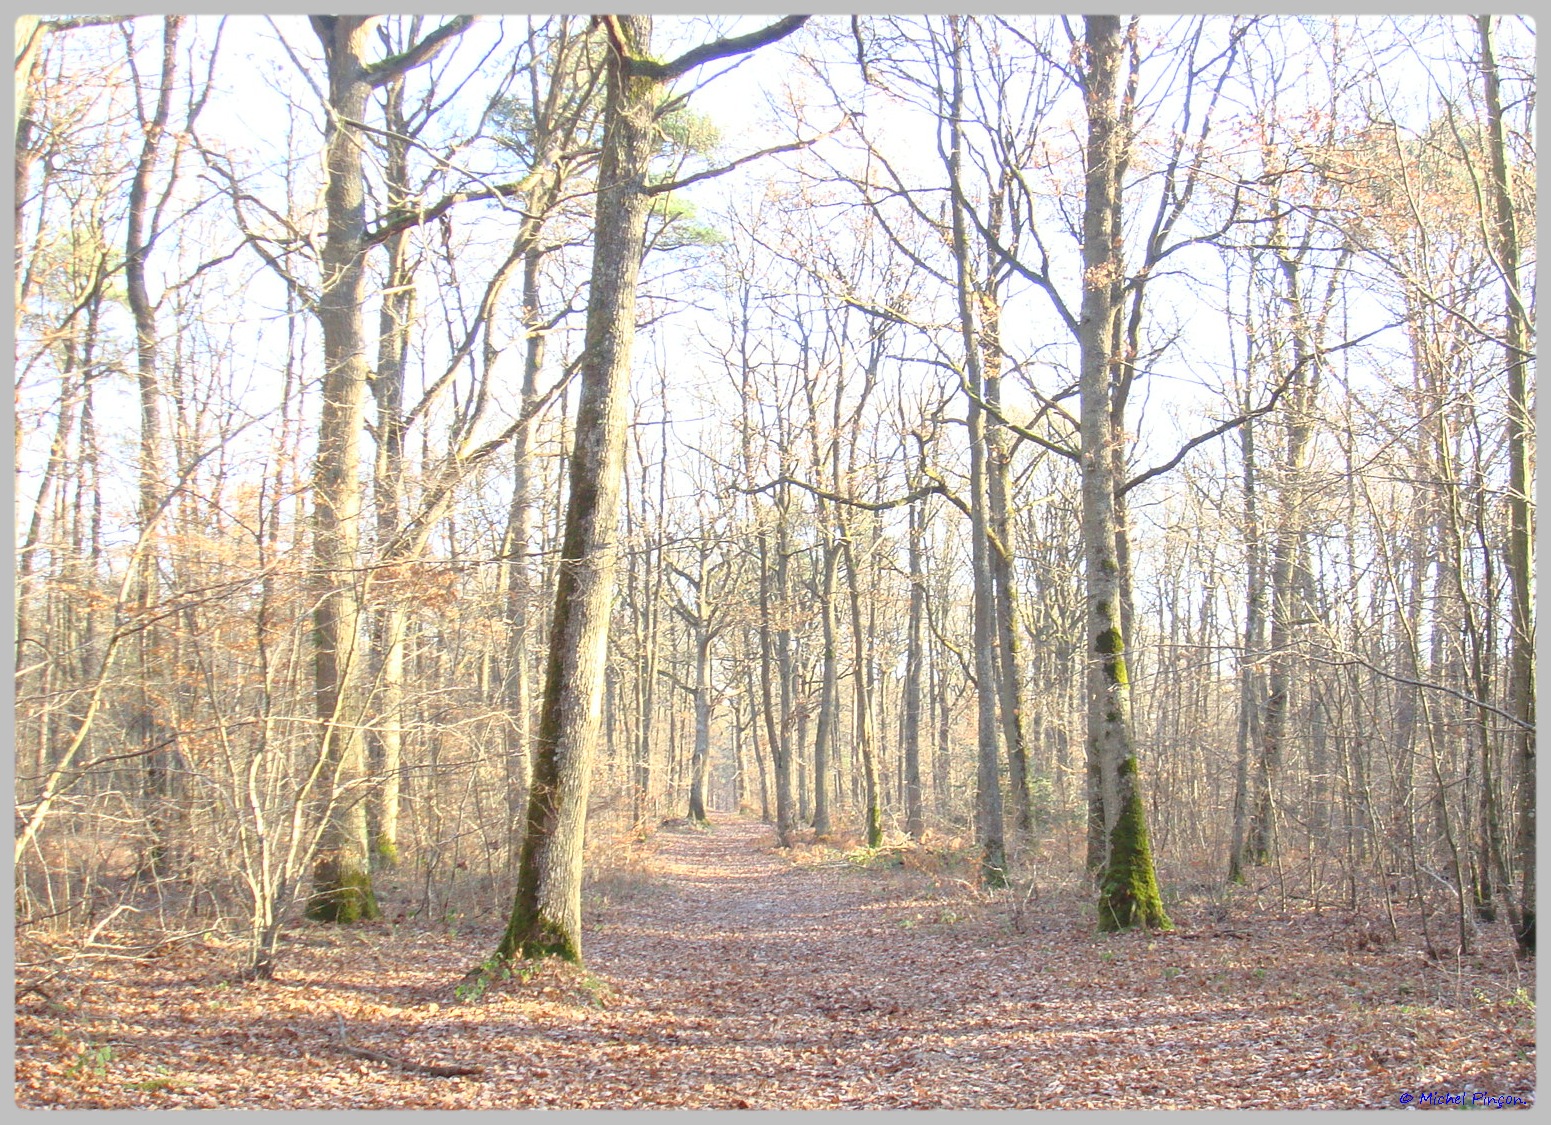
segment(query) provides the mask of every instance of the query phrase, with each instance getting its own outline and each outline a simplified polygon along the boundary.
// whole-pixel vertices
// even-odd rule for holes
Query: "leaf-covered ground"
[[[499,928],[303,927],[285,947],[280,980],[242,983],[235,974],[242,950],[209,937],[148,948],[123,935],[113,957],[77,961],[17,999],[16,1101],[27,1107],[439,1108],[1313,1108],[1429,1107],[1435,1095],[1533,1100],[1535,1066],[1533,970],[1515,965],[1501,926],[1484,932],[1479,953],[1453,964],[1431,962],[1383,928],[1339,914],[1238,912],[1213,922],[1182,917],[1175,933],[1096,936],[1073,897],[988,898],[912,853],[774,852],[768,826],[726,819],[709,831],[664,828],[641,863],[594,890],[585,970],[549,964],[480,990],[460,980],[496,943]],[[29,934],[18,948],[19,963],[40,963],[48,946]],[[427,1068],[478,1070],[470,1075],[427,1073]]]

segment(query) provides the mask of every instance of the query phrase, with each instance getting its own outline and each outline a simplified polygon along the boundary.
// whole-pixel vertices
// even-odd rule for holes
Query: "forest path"
[[[1475,968],[1424,966],[1404,943],[1355,951],[1337,916],[1245,914],[1229,924],[1154,934],[1095,935],[1086,893],[1046,890],[1014,928],[1008,898],[991,898],[948,876],[931,852],[777,851],[768,825],[722,818],[707,831],[665,826],[622,868],[602,867],[589,886],[583,969],[549,961],[478,991],[463,974],[499,940],[501,920],[300,927],[285,943],[280,980],[235,982],[241,949],[228,941],[186,942],[65,972],[17,1002],[17,1100],[21,1105],[90,1108],[784,1108],[1394,1108],[1406,1092],[1466,1090],[1530,1097],[1534,1087],[1534,973],[1515,966],[1505,928]],[[450,1078],[423,1069],[453,1064],[480,1071]]]
[[[770,826],[726,818],[706,829],[664,828],[649,868],[657,884],[647,897],[607,916],[585,939],[587,964],[627,996],[628,1023],[656,1041],[650,1088],[642,1089],[640,1073],[620,1073],[617,1080],[634,1087],[634,1104],[686,1104],[767,1108],[982,1106],[1030,1105],[1033,1060],[1012,1049],[1040,1006],[1028,985],[1010,994],[1008,976],[1025,977],[1023,959],[999,960],[993,947],[955,932],[962,917],[945,898],[842,859],[801,866],[774,852]]]

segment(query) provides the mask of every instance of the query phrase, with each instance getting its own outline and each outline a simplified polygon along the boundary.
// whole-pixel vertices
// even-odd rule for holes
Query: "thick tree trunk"
[[[358,467],[368,370],[362,321],[365,281],[365,201],[360,136],[352,123],[364,120],[370,86],[363,71],[363,51],[371,19],[353,16],[314,16],[311,20],[324,48],[329,80],[325,195],[327,234],[322,256],[324,279],[318,309],[323,331],[324,368],[318,446],[313,479],[314,570],[319,587],[313,615],[315,706],[322,734],[323,788],[326,821],[314,874],[314,892],[308,915],[321,920],[344,922],[377,917],[378,910],[369,874],[366,806],[358,786],[366,771],[359,694],[360,579],[357,568],[362,498]]]
[[[1121,61],[1118,18],[1088,15],[1085,19],[1088,138],[1083,231],[1084,284],[1079,327],[1083,512],[1082,529],[1087,577],[1088,738],[1090,759],[1097,767],[1106,848],[1100,881],[1099,922],[1101,930],[1168,926],[1154,871],[1133,728],[1122,622],[1122,582],[1117,554],[1115,501],[1116,443],[1122,439],[1112,423],[1110,385],[1116,345],[1113,284],[1123,267],[1119,257],[1120,150],[1116,112],[1117,79]]]
[[[616,527],[625,441],[624,415],[635,326],[636,288],[650,199],[642,191],[657,138],[654,120],[663,85],[656,79],[630,76],[618,52],[609,59],[605,128],[598,182],[593,263],[570,484],[540,718],[536,738],[526,828],[511,919],[496,952],[500,958],[553,956],[581,960],[580,909],[583,841],[592,765],[599,729],[609,619],[618,551]],[[650,16],[614,16],[631,54],[649,55],[652,22]]]

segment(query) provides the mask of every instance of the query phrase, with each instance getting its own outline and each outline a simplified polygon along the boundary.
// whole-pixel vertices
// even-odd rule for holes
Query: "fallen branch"
[[[387,1064],[406,1071],[440,1077],[479,1075],[483,1073],[483,1066],[424,1064],[405,1059],[386,1053],[355,1046],[349,1042],[345,1022],[339,1012],[335,1011],[340,1049],[353,1057]]]

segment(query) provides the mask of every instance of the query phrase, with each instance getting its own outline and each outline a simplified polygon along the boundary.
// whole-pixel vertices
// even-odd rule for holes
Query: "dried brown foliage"
[[[161,943],[104,930],[97,940],[115,956],[80,958],[17,1000],[17,1101],[25,1107],[460,1108],[845,1108],[1397,1107],[1401,1093],[1473,1091],[1532,1098],[1535,1067],[1534,973],[1515,964],[1505,928],[1483,931],[1479,954],[1449,965],[1425,960],[1402,924],[1399,941],[1370,918],[1238,908],[1229,921],[1181,906],[1174,933],[1096,936],[1076,887],[985,895],[959,879],[961,859],[947,843],[871,853],[826,842],[776,854],[766,826],[723,820],[710,831],[664,828],[649,845],[618,851],[589,891],[588,966],[521,966],[511,978],[470,990],[464,973],[495,945],[498,919],[456,931],[377,924],[344,930],[304,926],[286,947],[280,980],[239,982],[240,949],[207,934]],[[22,935],[19,964],[47,961],[39,935]]]

